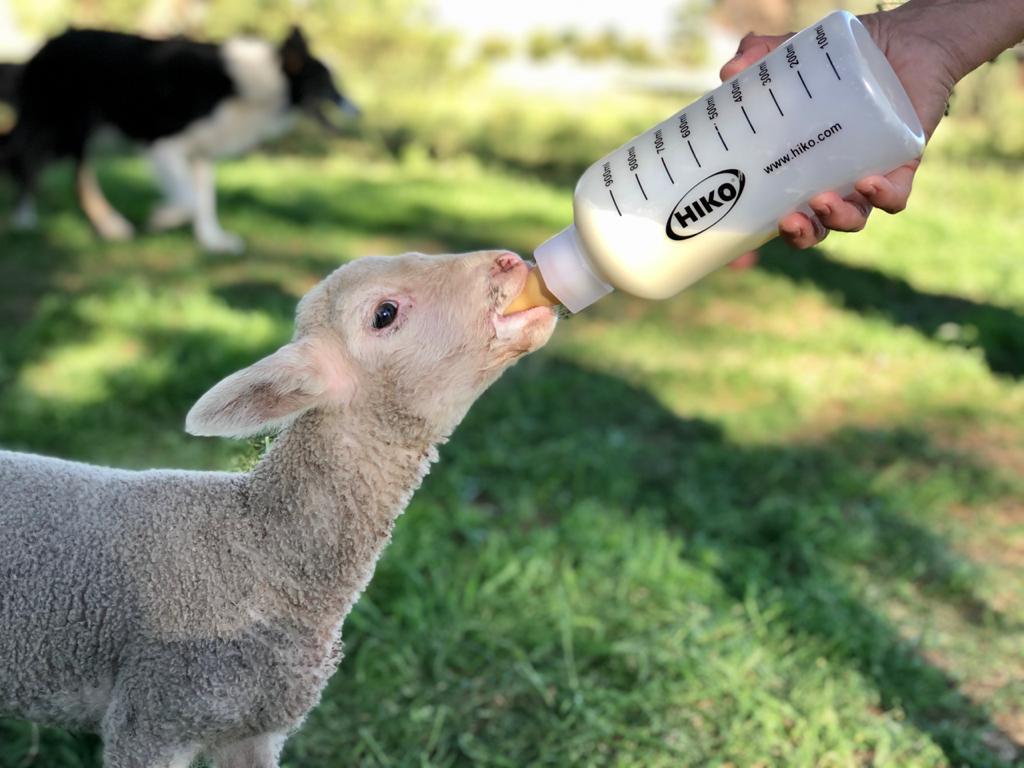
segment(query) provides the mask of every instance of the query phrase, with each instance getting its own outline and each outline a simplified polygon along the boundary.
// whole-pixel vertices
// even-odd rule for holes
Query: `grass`
[[[861,236],[833,236],[815,253],[798,254],[772,244],[757,271],[717,273],[674,300],[655,304],[614,296],[562,325],[548,348],[516,367],[478,403],[403,518],[368,590],[345,627],[346,657],[319,707],[286,750],[287,766],[789,766],[1011,766],[1024,760],[1024,277],[1020,269],[1024,198],[1019,172],[937,158],[924,165],[909,212],[877,218]],[[571,192],[465,162],[368,163],[345,157],[311,160],[257,157],[225,167],[221,179],[223,220],[251,242],[242,258],[203,256],[184,233],[145,237],[125,245],[98,245],[75,212],[66,170],[46,177],[41,234],[4,234],[0,277],[0,445],[121,466],[234,467],[252,454],[245,443],[191,439],[180,428],[189,405],[217,379],[267,352],[288,337],[296,297],[339,262],[367,253],[507,246],[526,251],[569,220]],[[0,720],[0,766],[97,766],[97,740]],[[112,199],[140,222],[155,196],[143,168],[132,162],[107,162],[100,170]]]

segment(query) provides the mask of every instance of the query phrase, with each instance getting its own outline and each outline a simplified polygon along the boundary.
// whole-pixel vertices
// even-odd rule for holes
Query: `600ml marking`
[[[673,209],[666,223],[666,236],[672,240],[679,241],[694,237],[707,230],[720,221],[731,211],[739,199],[745,186],[745,175],[737,169],[727,169],[714,173],[698,182],[686,192]]]

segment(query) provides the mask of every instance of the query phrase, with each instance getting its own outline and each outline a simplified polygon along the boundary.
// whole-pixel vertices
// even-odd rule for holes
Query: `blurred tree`
[[[151,0],[14,0],[13,7],[19,23],[27,33],[35,37],[49,36],[60,32],[70,24],[86,27],[101,27],[115,29],[134,29]]]
[[[607,60],[617,56],[622,46],[621,36],[615,28],[610,27],[595,35],[578,39],[571,52],[581,61],[594,61]]]
[[[707,23],[713,0],[683,0],[676,8],[673,16],[670,42],[673,59],[691,66],[701,66],[707,63],[708,49],[707,39],[708,35]]]
[[[291,24],[300,23],[311,38],[316,50],[341,59],[361,70],[372,71],[376,81],[400,81],[409,86],[432,80],[452,65],[452,38],[431,24],[425,0],[205,0],[14,0],[15,12],[28,33],[50,36],[71,24],[167,34],[186,33],[217,40],[243,33],[256,34],[274,40],[282,38]]]
[[[619,58],[630,63],[644,65],[657,63],[659,58],[651,49],[647,41],[640,38],[633,38],[623,42],[618,53]]]
[[[578,30],[570,27],[561,31],[558,36],[559,42],[561,47],[566,50],[573,50],[580,40],[581,36]]]
[[[530,57],[537,61],[542,61],[547,59],[554,55],[561,47],[560,41],[558,37],[547,31],[541,30],[536,30],[529,35],[527,42],[527,50]]]
[[[514,44],[506,38],[500,36],[492,35],[483,39],[479,45],[478,54],[482,60],[490,62],[509,58],[514,51]]]
[[[718,23],[741,34],[754,30],[764,34],[778,34],[791,30],[795,21],[797,0],[715,0],[710,17]]]

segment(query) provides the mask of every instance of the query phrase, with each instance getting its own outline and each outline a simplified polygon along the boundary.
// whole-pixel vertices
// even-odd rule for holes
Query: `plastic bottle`
[[[924,146],[924,132],[909,99],[891,66],[856,16],[839,10],[793,36],[771,53],[686,108],[598,161],[581,176],[574,195],[574,224],[541,245],[534,253],[537,265],[527,290],[507,311],[514,311],[543,302],[540,282],[569,310],[576,313],[616,288],[642,298],[667,299],[744,252],[762,244],[776,235],[777,221],[825,190],[848,194],[857,178],[889,171],[920,155]]]

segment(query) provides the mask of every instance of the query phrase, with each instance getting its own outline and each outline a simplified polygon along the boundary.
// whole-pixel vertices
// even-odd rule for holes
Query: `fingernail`
[[[831,208],[828,204],[818,203],[812,203],[811,206],[812,209],[816,214],[824,216],[829,216],[831,213]]]

